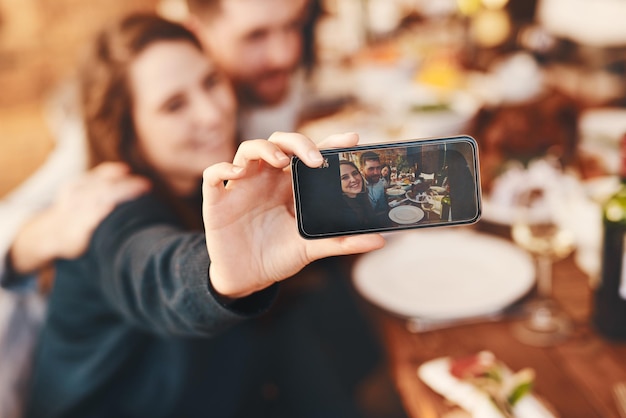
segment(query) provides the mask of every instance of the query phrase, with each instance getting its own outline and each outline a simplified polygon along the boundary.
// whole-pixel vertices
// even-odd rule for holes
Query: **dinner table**
[[[408,418],[467,418],[457,406],[438,393],[418,375],[418,368],[437,359],[466,357],[488,350],[514,372],[530,367],[535,373],[532,395],[541,401],[558,418],[626,418],[626,412],[620,413],[613,392],[615,384],[626,381],[626,342],[613,341],[598,333],[591,322],[593,307],[593,278],[581,265],[581,250],[553,263],[552,297],[573,321],[573,332],[563,341],[553,346],[537,347],[520,342],[512,332],[513,325],[522,320],[525,306],[537,298],[533,273],[528,290],[505,309],[451,321],[427,321],[428,318],[403,314],[373,297],[377,290],[406,284],[394,279],[394,260],[412,263],[429,262],[423,254],[415,261],[410,251],[403,251],[401,257],[389,251],[379,256],[388,263],[375,272],[381,279],[367,295],[356,270],[370,254],[345,257],[344,273],[351,278],[367,315],[385,350],[387,369]],[[407,70],[406,59],[389,60],[389,54],[362,54],[347,68],[340,66],[320,77],[323,92],[348,91],[352,99],[328,115],[303,121],[298,130],[317,142],[334,132],[359,132],[361,144],[429,137],[452,136],[469,132],[482,108],[496,105],[512,91],[531,94],[537,80],[544,79],[557,90],[564,78],[552,71],[530,62],[525,54],[502,55],[498,65],[478,71],[460,66],[447,67],[450,56],[441,57],[441,44],[424,56],[422,48],[415,48],[418,41],[426,45],[438,45],[431,35],[436,33],[427,26],[417,34],[411,32],[399,45],[419,55],[414,71]],[[514,248],[509,224],[498,219],[498,199],[483,190],[483,214],[490,215],[472,225],[419,229],[431,223],[441,224],[441,204],[426,212],[421,202],[407,197],[405,184],[399,184],[388,195],[389,211],[402,212],[389,214],[395,226],[415,225],[416,231],[392,233],[398,236],[449,230],[468,230],[480,237],[498,238]],[[580,135],[586,152],[597,149],[596,136],[585,132],[585,124],[581,124]],[[500,292],[504,290],[516,267],[500,262]],[[617,152],[617,141],[612,141],[605,152],[596,152],[608,168]],[[414,272],[406,272],[405,283],[421,273],[417,264]],[[587,217],[578,217],[576,226],[592,226]],[[480,161],[487,162],[489,156],[482,148]],[[481,167],[481,177],[488,182],[488,171]],[[499,194],[505,203],[511,195]],[[527,282],[512,294],[520,294]],[[428,74],[437,74],[435,84]],[[451,259],[443,263],[454,264],[459,260]],[[410,298],[415,286],[403,297]],[[623,123],[623,113],[616,120]],[[493,250],[490,242],[486,249]]]
[[[364,299],[365,311],[384,347],[391,379],[409,418],[463,417],[461,410],[429,387],[418,375],[418,367],[431,360],[444,357],[456,358],[468,356],[486,350],[491,352],[514,372],[528,367],[535,371],[533,393],[556,417],[571,418],[616,418],[621,417],[613,395],[614,384],[626,381],[626,343],[607,339],[595,330],[590,319],[593,307],[592,289],[589,276],[580,269],[572,255],[553,264],[553,298],[573,320],[574,326],[572,334],[562,342],[552,346],[542,347],[530,346],[518,341],[511,331],[512,324],[520,319],[519,310],[512,309],[510,314],[494,315],[448,323],[430,328],[416,329],[409,319]],[[477,233],[510,240],[510,226],[480,221],[473,225],[463,227]],[[520,306],[536,297],[532,289],[514,304]],[[347,264],[348,274],[353,273],[360,256],[353,256]],[[504,268],[501,275],[504,281],[508,273]]]
[[[394,226],[405,226],[408,224],[423,224],[441,221],[441,199],[445,190],[441,187],[431,187],[427,190],[430,194],[426,192],[420,193],[415,193],[408,189],[406,190],[398,186],[394,186],[386,189],[386,194],[388,205],[390,209],[389,216]]]

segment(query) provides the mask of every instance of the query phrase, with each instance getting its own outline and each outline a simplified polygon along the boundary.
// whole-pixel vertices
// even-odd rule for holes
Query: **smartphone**
[[[296,156],[291,161],[296,218],[299,232],[304,238],[311,239],[366,233],[394,231],[418,228],[470,224],[475,223],[481,216],[481,194],[479,177],[478,150],[476,141],[471,136],[456,136],[452,137],[409,140],[399,142],[371,144],[339,149],[321,150],[324,162],[319,168],[309,168]]]

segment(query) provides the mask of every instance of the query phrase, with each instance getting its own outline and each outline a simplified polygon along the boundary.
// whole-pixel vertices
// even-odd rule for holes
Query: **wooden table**
[[[427,361],[444,356],[463,356],[483,350],[490,350],[514,371],[531,366],[536,372],[535,394],[547,401],[564,418],[620,418],[612,397],[611,386],[618,381],[626,381],[626,344],[611,342],[599,336],[592,328],[589,320],[592,303],[588,277],[574,264],[573,257],[555,263],[554,274],[554,297],[575,322],[574,335],[558,346],[547,348],[530,347],[519,342],[511,335],[510,326],[515,319],[460,326],[416,334],[408,332],[404,320],[372,306],[370,312],[387,350],[392,377],[409,417],[414,418],[438,418],[455,408],[421,382],[416,373],[418,366]],[[477,229],[506,236],[508,232],[479,223]]]

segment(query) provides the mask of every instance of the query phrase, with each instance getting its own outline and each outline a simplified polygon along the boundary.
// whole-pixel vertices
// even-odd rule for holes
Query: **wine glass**
[[[552,298],[552,272],[553,262],[567,257],[575,248],[575,235],[568,225],[568,199],[566,189],[548,176],[540,182],[530,181],[518,195],[512,228],[512,237],[515,242],[533,255],[537,266],[537,298],[528,305],[528,315],[523,321],[513,324],[513,333],[522,342],[536,346],[548,346],[556,344],[566,338],[572,331],[572,321],[559,307]]]
[[[430,221],[430,215],[432,211],[435,206],[435,203],[433,197],[427,193],[425,193],[421,204],[423,209],[426,214],[426,219]]]

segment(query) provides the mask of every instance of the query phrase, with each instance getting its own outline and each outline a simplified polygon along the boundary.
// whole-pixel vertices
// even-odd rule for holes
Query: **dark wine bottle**
[[[621,184],[620,189],[603,205],[603,236],[600,280],[594,292],[594,302],[592,320],[595,327],[601,334],[611,339],[626,340],[626,133],[622,138],[620,146],[621,150],[621,166],[620,170]]]
[[[441,220],[446,221],[451,221],[452,219],[451,206],[451,201],[449,191],[447,189],[441,201],[442,208],[441,211]]]

